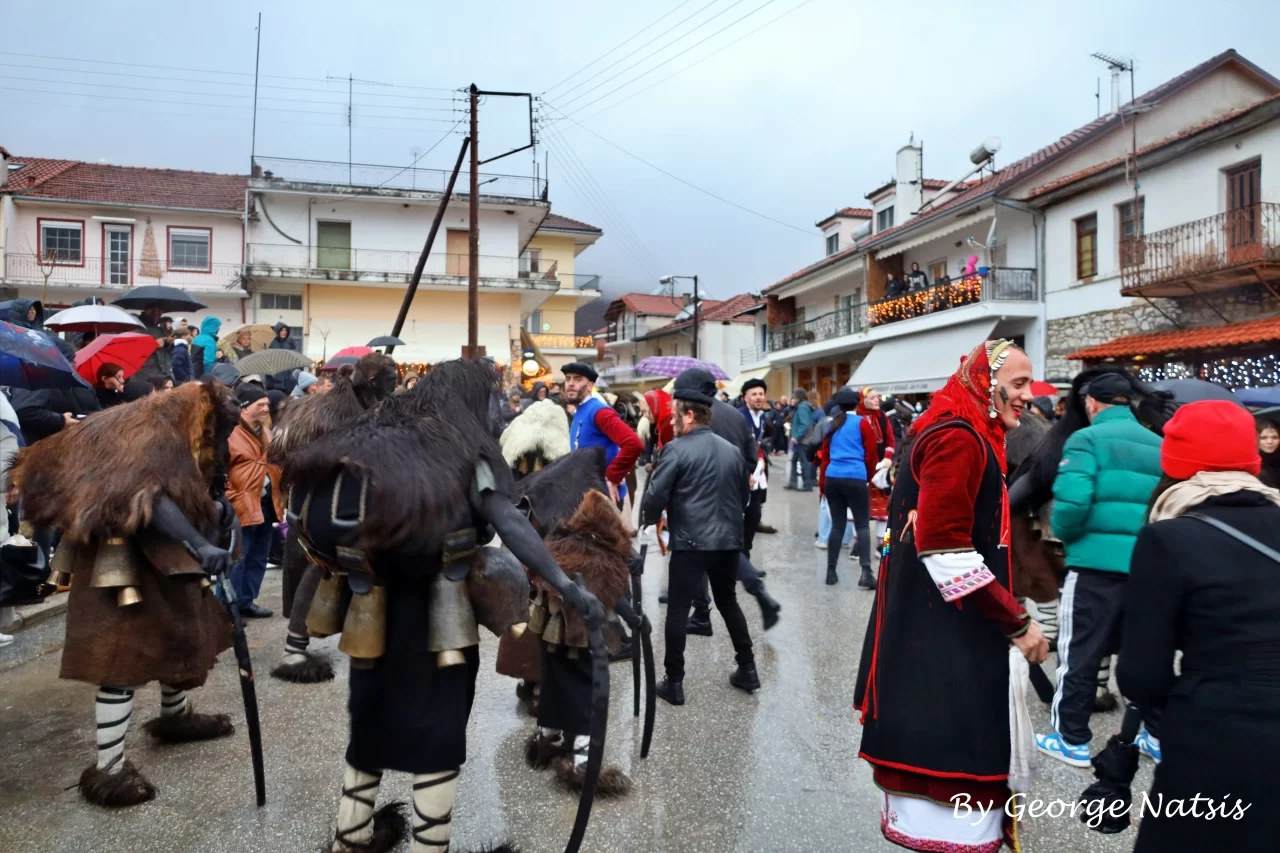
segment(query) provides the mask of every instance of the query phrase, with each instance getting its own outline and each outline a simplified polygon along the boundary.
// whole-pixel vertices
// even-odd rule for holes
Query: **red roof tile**
[[[674,317],[687,306],[683,297],[677,297],[673,298],[661,295],[632,293],[615,298],[606,311],[606,319],[613,320],[625,309],[637,314],[646,314],[658,316]]]
[[[29,163],[26,167],[10,174],[9,192],[21,196],[148,207],[154,206],[238,212],[244,209],[247,176],[179,170],[121,166],[71,161],[12,158],[13,162]],[[13,175],[24,176],[28,168],[35,169],[24,184],[14,186]]]
[[[814,224],[817,227],[821,227],[833,220],[841,217],[871,219],[873,215],[872,209],[861,208],[845,207],[820,220]]]
[[[1177,133],[1159,140],[1139,149],[1138,154],[1140,156],[1170,145],[1231,121],[1274,101],[1280,100],[1280,91],[1254,103],[1184,129]],[[1034,188],[1028,194],[1028,198],[1034,198],[1124,163],[1129,155],[1124,155],[1093,165]]]
[[[1095,360],[1142,355],[1150,355],[1232,347],[1280,340],[1280,315],[1240,323],[1131,335],[1085,349],[1069,355],[1068,359]]]
[[[743,312],[762,304],[761,300],[749,294],[741,294],[726,300],[702,300],[699,315],[699,323],[729,323],[743,325],[754,324],[754,318],[742,316]],[[692,325],[692,316],[672,323],[643,336],[645,338],[658,337]]]
[[[31,187],[36,186],[76,165],[77,161],[43,158],[26,158],[9,155],[9,167],[21,166],[8,172],[8,184],[0,192],[19,193]]]
[[[539,227],[541,229],[590,232],[600,234],[604,233],[600,228],[566,217],[550,212]]]

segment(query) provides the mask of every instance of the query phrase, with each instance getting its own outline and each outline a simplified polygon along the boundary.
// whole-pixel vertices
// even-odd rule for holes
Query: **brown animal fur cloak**
[[[204,575],[186,552],[146,530],[156,498],[166,493],[205,536],[216,535],[218,509],[211,496],[212,482],[226,475],[227,439],[240,414],[229,389],[213,383],[192,384],[98,413],[21,452],[15,471],[25,512],[36,524],[62,529],[59,562],[74,575],[70,593],[61,677],[100,685],[126,687],[157,681],[184,689],[202,685],[218,654],[231,646],[230,624],[221,606],[201,583]],[[115,558],[134,566],[141,602],[123,607],[117,603],[118,588],[92,586],[94,565],[103,553],[114,550]],[[124,540],[120,547],[105,544],[113,536]]]

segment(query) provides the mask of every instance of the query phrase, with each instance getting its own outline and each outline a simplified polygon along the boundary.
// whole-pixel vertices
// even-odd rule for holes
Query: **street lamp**
[[[665,285],[672,285],[676,279],[692,280],[693,284],[692,347],[692,358],[698,358],[698,313],[699,309],[698,302],[698,276],[666,275],[659,278],[659,283]]]

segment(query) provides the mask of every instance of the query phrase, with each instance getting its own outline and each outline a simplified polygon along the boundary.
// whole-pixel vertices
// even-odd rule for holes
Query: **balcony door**
[[[324,269],[347,270],[351,269],[351,222],[334,222],[318,221],[317,226],[318,268]]]
[[[1233,265],[1261,259],[1262,247],[1260,237],[1260,160],[1227,172],[1227,221],[1228,263]]]
[[[109,225],[105,227],[107,264],[105,283],[114,286],[128,286],[130,282],[131,240],[132,232],[131,226],[119,226]]]
[[[469,231],[449,229],[447,233],[446,252],[446,275],[469,276]]]

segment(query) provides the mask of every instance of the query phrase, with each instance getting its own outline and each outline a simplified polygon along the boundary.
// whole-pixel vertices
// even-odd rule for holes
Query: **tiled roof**
[[[1233,324],[1129,335],[1070,354],[1068,359],[1098,360],[1102,359],[1232,347],[1280,340],[1280,315]]]
[[[1280,101],[1280,91],[1254,103],[1184,129],[1178,133],[1152,143],[1138,150],[1140,156],[1170,145],[1231,121],[1272,102]],[[1129,155],[1124,155],[1093,165],[1034,188],[1028,194],[1028,198],[1035,198],[1095,174],[1100,173],[1125,162]]]
[[[872,209],[862,208],[845,207],[817,222],[816,226],[820,227],[830,221],[838,217],[845,217],[871,219],[873,215]]]
[[[10,161],[29,164],[10,174],[9,192],[16,195],[65,200],[133,205],[144,207],[154,206],[238,212],[244,209],[246,176],[180,170],[122,166],[70,161],[53,161],[36,158],[26,159],[15,157]]]
[[[1119,125],[1120,117],[1116,113],[1101,117],[1065,135],[1053,143],[1013,163],[994,174],[970,184],[967,190],[920,215],[901,224],[873,235],[864,247],[871,248],[883,244],[907,229],[913,229],[959,207],[988,197],[1010,186],[1051,163],[1083,143]],[[1279,91],[1280,81],[1242,57],[1233,49],[1229,49],[1175,77],[1135,99],[1131,106],[1137,107],[1154,104],[1229,62],[1235,61]]]
[[[637,314],[646,314],[658,316],[674,317],[687,306],[682,296],[673,298],[661,295],[633,293],[627,293],[614,299],[606,313],[606,319],[613,320],[625,309]]]
[[[563,216],[550,212],[538,228],[544,229],[587,232],[599,234],[603,233],[600,228]]]
[[[729,323],[743,325],[754,324],[754,318],[741,316],[743,312],[760,304],[761,300],[748,294],[741,294],[726,300],[701,300],[701,307],[699,311],[699,320],[700,324],[715,323]],[[639,339],[656,338],[691,326],[693,321],[691,316],[657,329]]]
[[[0,192],[16,193],[37,185],[75,166],[77,161],[43,158],[25,158],[8,155],[9,166],[22,166],[8,172],[8,184]]]

